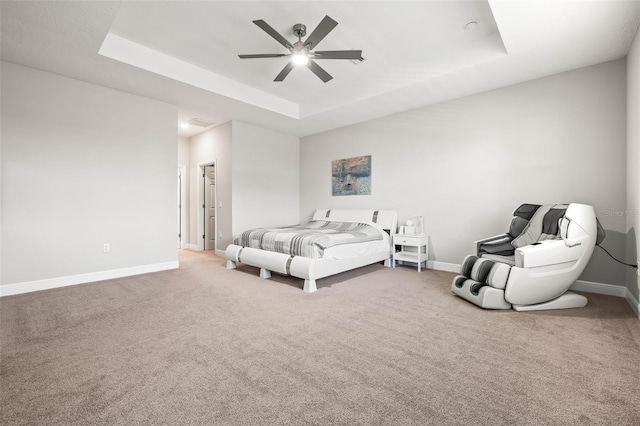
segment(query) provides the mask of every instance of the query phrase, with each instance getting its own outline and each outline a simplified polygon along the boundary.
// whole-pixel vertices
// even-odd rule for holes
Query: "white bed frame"
[[[384,251],[356,258],[346,259],[321,258],[315,259],[262,250],[254,248],[246,248],[232,244],[227,247],[225,254],[227,261],[226,269],[235,269],[238,262],[260,268],[260,278],[266,279],[271,277],[271,272],[292,276],[304,279],[303,291],[310,293],[317,291],[316,280],[322,278],[382,261],[386,267],[390,267],[393,250],[391,237],[389,247]],[[338,221],[375,222],[392,236],[397,232],[397,212],[390,210],[331,210],[323,209],[315,211],[312,220],[321,220],[327,218]]]

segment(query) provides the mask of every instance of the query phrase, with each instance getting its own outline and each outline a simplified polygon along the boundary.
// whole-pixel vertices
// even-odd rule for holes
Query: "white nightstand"
[[[393,257],[393,262],[392,266],[395,267],[397,261],[417,263],[418,267],[418,272],[420,272],[423,261],[426,269],[426,263],[428,259],[428,235],[422,234],[407,235],[401,234],[394,234],[393,239],[394,250]],[[400,246],[400,251],[395,251],[395,246]],[[416,249],[414,250],[407,250],[408,246]]]

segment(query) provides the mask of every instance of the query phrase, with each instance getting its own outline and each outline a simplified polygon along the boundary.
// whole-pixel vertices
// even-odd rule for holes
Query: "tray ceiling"
[[[182,121],[196,117],[217,124],[234,119],[297,135],[315,133],[568,70],[625,57],[638,25],[640,12],[639,1],[558,1],[519,1],[209,1],[35,2],[5,1],[1,3],[2,59],[178,105]],[[362,49],[365,61],[327,60],[317,62],[335,78],[325,84],[306,68],[294,69],[282,83],[272,81],[286,63],[286,58],[238,59],[240,53],[286,53],[286,49],[251,22],[263,19],[290,41],[296,41],[291,29],[295,23],[306,24],[309,33],[328,14],[339,23],[317,47],[321,50]],[[472,31],[464,27],[469,21],[478,22]]]

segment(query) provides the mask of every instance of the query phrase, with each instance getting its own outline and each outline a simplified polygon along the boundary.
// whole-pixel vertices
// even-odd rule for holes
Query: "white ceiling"
[[[28,2],[1,1],[1,59],[178,105],[180,122],[198,118],[218,124],[234,119],[296,135],[307,135],[560,72],[625,57],[640,21],[640,0],[629,1],[516,1],[217,1]],[[319,44],[318,50],[362,49],[365,61],[357,64],[347,60],[316,61],[335,78],[325,84],[305,67],[294,69],[282,83],[272,81],[286,63],[286,58],[239,60],[238,53],[287,53],[286,49],[251,22],[261,18],[293,43],[292,25],[305,23],[308,35],[326,14],[340,24]],[[204,129],[194,126],[179,133],[188,137]],[[465,24],[473,19],[479,23],[473,32],[465,30]]]

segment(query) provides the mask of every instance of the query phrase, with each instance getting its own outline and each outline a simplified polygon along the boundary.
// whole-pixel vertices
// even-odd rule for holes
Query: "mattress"
[[[234,238],[234,244],[244,247],[249,247],[286,254],[293,256],[300,256],[317,259],[322,258],[347,259],[386,251],[390,252],[390,237],[380,226],[374,223],[333,221],[329,220],[312,220],[309,224],[272,228],[257,228],[242,232]]]

